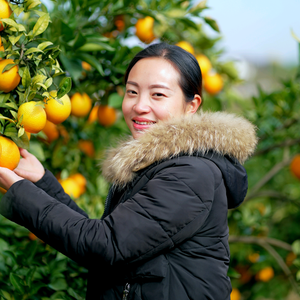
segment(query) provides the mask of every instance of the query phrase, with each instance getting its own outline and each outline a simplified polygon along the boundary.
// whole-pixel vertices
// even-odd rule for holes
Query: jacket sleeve
[[[75,211],[87,217],[89,216],[80,208],[78,206],[71,198],[69,195],[64,192],[64,190],[61,185],[55,177],[49,170],[45,169],[45,173],[43,177],[38,181],[34,184],[38,187],[45,191],[47,194],[56,199],[62,203],[66,205]]]
[[[195,233],[207,218],[214,195],[214,178],[209,173],[209,168],[203,172],[201,185],[205,188],[201,194],[193,190],[192,185],[187,185],[184,178],[177,178],[181,174],[190,174],[194,171],[192,166],[186,166],[184,170],[178,167],[165,169],[158,173],[137,193],[132,197],[116,207],[112,213],[102,220],[94,219],[89,219],[49,195],[27,180],[18,181],[9,189],[0,202],[0,213],[9,219],[21,225],[26,227],[44,241],[70,258],[87,267],[100,267],[103,263],[107,265],[128,264],[145,258],[149,258],[164,250],[174,247],[177,243],[189,238]]]

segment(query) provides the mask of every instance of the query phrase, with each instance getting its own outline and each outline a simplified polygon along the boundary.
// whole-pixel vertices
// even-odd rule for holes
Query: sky
[[[210,8],[204,12],[204,16],[209,16],[217,21],[223,38],[219,45],[226,50],[226,57],[236,59],[242,59],[260,64],[261,63],[277,61],[284,64],[298,64],[298,44],[291,34],[291,28],[300,39],[300,0],[217,0],[208,0],[206,5]],[[214,33],[207,28],[207,32],[212,34]]]

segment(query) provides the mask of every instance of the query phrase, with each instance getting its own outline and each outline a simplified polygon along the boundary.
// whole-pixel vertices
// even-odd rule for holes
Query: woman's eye
[[[153,95],[156,97],[164,97],[165,95],[161,93],[154,93]]]
[[[127,90],[127,94],[138,94],[133,90]]]

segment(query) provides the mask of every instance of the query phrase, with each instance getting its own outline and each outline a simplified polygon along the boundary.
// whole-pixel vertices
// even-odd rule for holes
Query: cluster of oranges
[[[72,197],[77,198],[81,196],[85,191],[87,182],[85,177],[80,173],[76,173],[62,180],[59,180],[65,192],[66,193],[70,195]]]
[[[198,62],[201,69],[202,76],[203,80],[203,86],[207,93],[211,95],[215,95],[219,93],[223,88],[224,84],[222,77],[219,73],[213,71],[212,65],[208,57],[203,54],[195,54],[195,51],[193,47],[189,42],[185,41],[181,41],[176,44],[176,45],[182,48],[195,56]]]

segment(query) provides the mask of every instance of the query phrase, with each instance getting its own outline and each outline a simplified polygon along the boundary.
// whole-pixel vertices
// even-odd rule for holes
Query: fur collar
[[[222,155],[228,155],[235,158],[243,164],[248,157],[254,152],[257,142],[255,131],[255,127],[246,119],[224,112],[202,112],[192,116],[184,117],[177,119],[172,119],[166,122],[159,122],[137,139],[135,140],[131,137],[129,140],[121,142],[118,147],[108,151],[107,157],[103,164],[103,174],[107,180],[118,186],[123,186],[132,181],[136,172],[158,161],[177,156],[182,153],[190,155],[197,151],[203,154],[210,150]]]

